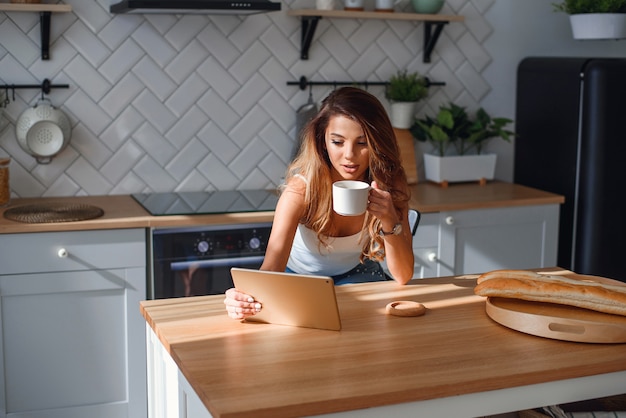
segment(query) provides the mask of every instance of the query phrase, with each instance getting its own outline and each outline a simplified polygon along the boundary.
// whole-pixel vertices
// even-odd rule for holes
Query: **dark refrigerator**
[[[558,265],[581,274],[598,275],[626,282],[626,246],[624,242],[626,231],[625,201],[626,171],[626,59],[608,58],[565,58],[531,57],[523,60],[518,66],[515,122],[518,136],[515,141],[514,179],[516,183],[564,195],[565,203],[561,206],[559,236]]]

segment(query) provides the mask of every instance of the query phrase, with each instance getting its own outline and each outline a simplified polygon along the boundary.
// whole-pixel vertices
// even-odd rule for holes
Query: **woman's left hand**
[[[373,215],[380,220],[384,230],[387,231],[391,230],[396,224],[400,222],[397,212],[396,212],[390,192],[383,190],[379,188],[376,181],[371,182],[371,188],[369,192],[369,198],[368,211]]]

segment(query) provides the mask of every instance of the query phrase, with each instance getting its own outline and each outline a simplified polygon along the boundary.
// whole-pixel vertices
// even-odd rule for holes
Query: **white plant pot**
[[[570,22],[572,29],[573,38],[581,40],[620,39],[626,38],[626,14],[614,13],[616,14],[606,13],[590,13],[588,14],[580,14],[570,15]]]
[[[414,121],[416,110],[417,102],[391,102],[390,117],[391,123],[394,128],[403,129],[409,129],[412,125]]]
[[[424,166],[426,179],[437,183],[450,182],[459,182],[489,180],[493,180],[495,172],[496,154],[467,155],[459,156],[446,156],[442,157],[430,154],[424,154]]]

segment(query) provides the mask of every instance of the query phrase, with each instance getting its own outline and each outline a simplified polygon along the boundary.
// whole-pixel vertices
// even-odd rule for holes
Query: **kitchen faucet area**
[[[626,269],[621,262],[621,238],[626,231],[617,184],[624,176],[620,102],[626,93],[624,35],[573,34],[570,24],[580,16],[569,0],[553,4],[539,0],[253,0],[238,2],[215,0],[0,0],[0,418],[27,418],[391,417],[546,418],[626,417]],[[306,274],[294,268],[289,251],[314,250],[305,233],[317,239],[317,252],[334,257],[353,236],[379,244],[368,263],[384,253],[379,281],[341,283],[334,274]],[[307,189],[325,175],[321,168],[308,179],[289,165],[314,147],[307,140],[321,143],[320,159],[330,167],[329,195],[302,192],[304,207],[327,200],[333,232],[322,246],[312,210],[290,223],[286,181],[301,180]],[[373,106],[368,120],[333,115],[318,137],[306,129],[342,88],[366,93],[381,104],[387,129],[377,129]],[[244,319],[228,310],[233,268],[264,273],[270,297],[240,299],[264,314]],[[364,185],[361,211],[333,213],[333,181],[347,180]],[[409,194],[402,208],[371,209],[383,198],[395,204],[398,195],[381,190],[374,170],[401,172]],[[415,103],[400,99],[394,83],[414,77],[423,93]],[[458,172],[470,157],[482,157],[479,175],[443,174],[446,165]],[[338,154],[362,144],[363,162],[334,164]],[[288,248],[276,246],[280,232],[292,227],[297,231]],[[330,328],[314,325],[331,311],[341,325]],[[330,123],[338,119],[361,128],[358,135]],[[379,151],[373,138],[385,137],[398,144]],[[400,106],[410,109],[405,119],[395,113]],[[326,282],[325,294],[314,289],[320,279]],[[306,259],[307,268],[317,267],[318,259]]]

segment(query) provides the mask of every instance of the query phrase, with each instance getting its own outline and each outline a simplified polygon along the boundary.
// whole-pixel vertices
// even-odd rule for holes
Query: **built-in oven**
[[[233,285],[230,273],[230,267],[259,268],[262,264],[271,228],[270,222],[249,224],[219,225],[186,228],[169,228],[152,230],[152,281],[148,285],[149,299],[155,299],[203,295],[222,294]]]
[[[262,264],[271,230],[271,222],[198,225],[186,227],[174,227],[152,228],[150,232],[150,269],[147,286],[149,299],[156,299],[217,294],[222,294],[233,285],[230,273],[230,267],[259,268]],[[239,191],[197,192],[143,194],[132,195],[148,212],[155,216],[235,213],[247,212],[274,211],[277,200],[276,192],[264,190],[244,190]]]

